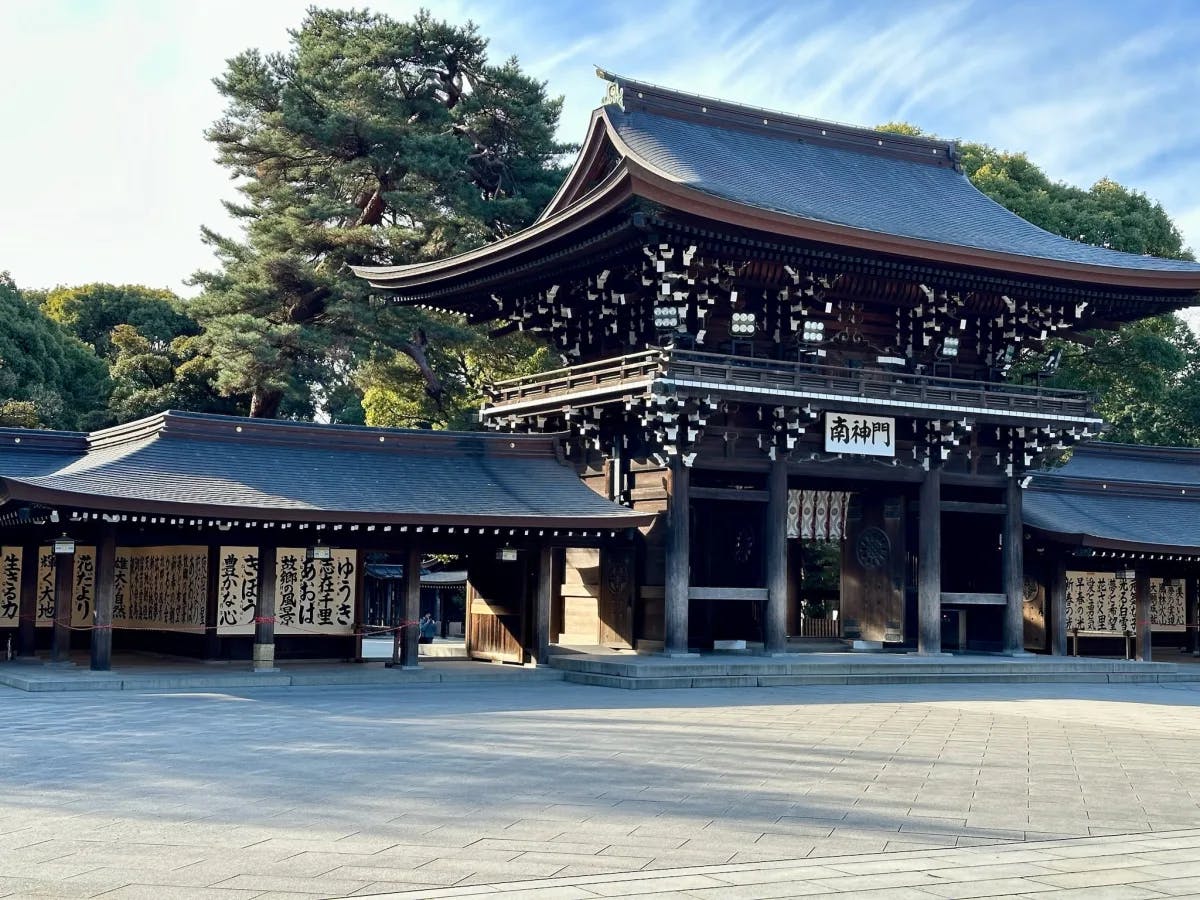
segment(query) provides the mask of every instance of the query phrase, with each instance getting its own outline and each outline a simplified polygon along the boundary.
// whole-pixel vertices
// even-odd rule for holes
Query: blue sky
[[[1053,177],[1086,187],[1106,175],[1161,202],[1200,254],[1200,1],[1153,2],[876,2],[719,2],[695,0],[580,2],[573,0],[455,0],[424,4],[451,21],[474,20],[491,39],[493,58],[516,54],[525,68],[566,98],[561,136],[578,141],[603,89],[593,65],[688,91],[866,126],[900,118],[940,134],[1025,152]],[[6,178],[0,210],[0,270],[9,270],[21,286],[40,287],[100,280],[144,283],[189,293],[182,280],[212,260],[199,238],[200,224],[231,230],[219,201],[233,196],[233,188],[201,134],[222,109],[212,82],[228,57],[248,47],[283,49],[309,0],[125,0],[2,0],[0,11],[0,167]],[[397,17],[409,17],[419,3],[381,0],[370,7]]]

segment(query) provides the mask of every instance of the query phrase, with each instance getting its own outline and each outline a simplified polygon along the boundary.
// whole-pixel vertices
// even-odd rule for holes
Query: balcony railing
[[[597,396],[662,380],[704,385],[714,391],[833,396],[849,399],[870,399],[881,405],[969,408],[1004,415],[1093,418],[1092,397],[1088,393],[1001,382],[985,382],[895,371],[883,366],[855,368],[744,357],[685,350],[652,350],[500,382],[494,386],[488,407],[529,406],[578,395]]]

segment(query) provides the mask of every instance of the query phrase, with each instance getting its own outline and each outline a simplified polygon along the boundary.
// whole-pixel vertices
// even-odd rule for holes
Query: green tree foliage
[[[368,303],[369,288],[349,273],[349,264],[391,264],[439,258],[484,244],[529,224],[558,188],[564,147],[553,139],[561,105],[511,59],[499,65],[488,62],[485,41],[474,26],[454,27],[423,11],[407,23],[367,12],[311,8],[285,53],[265,56],[252,49],[233,58],[216,84],[227,103],[225,115],[206,133],[223,164],[239,179],[244,201],[227,207],[247,228],[244,241],[203,231],[220,260],[220,269],[194,276],[204,291],[193,306],[205,329],[204,340],[219,364],[217,383],[222,392],[251,394],[251,416],[308,415],[322,402],[333,415],[361,416],[354,378],[366,363],[378,388],[382,372],[395,371],[395,353],[404,354],[421,374],[420,389],[444,420],[455,418],[445,362],[484,346],[485,336],[458,323],[387,303]],[[417,385],[405,377],[386,388],[396,395]],[[404,401],[416,409],[427,402],[415,394]]]
[[[450,342],[435,345],[430,352],[430,361],[442,374],[443,396],[436,400],[423,390],[424,379],[410,358],[401,353],[377,361],[364,369],[362,381],[365,386],[363,404],[366,424],[394,427],[431,427],[465,429],[477,427],[476,411],[488,385],[502,379],[537,373],[551,367],[555,360],[548,346],[520,333],[515,333],[484,344],[473,342]]]
[[[1109,425],[1105,440],[1170,445],[1200,445],[1200,345],[1189,327],[1174,314],[1126,325],[1116,331],[1096,331],[1084,336],[1084,343],[1051,342],[1046,350],[1063,349],[1060,372],[1046,384],[1055,387],[1090,391],[1097,396],[1097,409]],[[985,194],[1039,227],[1068,238],[1132,253],[1192,260],[1180,233],[1161,205],[1104,177],[1087,190],[1051,180],[1023,154],[1003,152],[986,145],[968,142],[959,144],[964,173]],[[1045,353],[1024,359],[1013,369],[1015,378],[1042,367]],[[912,135],[924,134],[919,128],[905,123],[890,123],[882,129]]]
[[[8,424],[69,429],[89,429],[106,423],[104,408],[110,389],[106,367],[93,351],[44,315],[36,304],[25,298],[7,273],[0,273],[0,417]]]
[[[101,357],[110,358],[116,351],[111,340],[111,332],[119,325],[131,325],[156,346],[164,347],[178,336],[199,334],[199,325],[185,312],[183,302],[172,291],[135,285],[116,285],[96,283],[75,287],[59,287],[47,293],[41,304],[43,312],[84,343],[90,344]]]
[[[121,324],[112,329],[110,336],[113,353],[109,371],[113,386],[108,409],[117,422],[129,421],[171,409],[244,415],[248,397],[222,397],[216,394],[213,387],[217,374],[215,361],[202,351],[202,343],[196,336],[180,335],[166,344],[146,337],[132,324]]]

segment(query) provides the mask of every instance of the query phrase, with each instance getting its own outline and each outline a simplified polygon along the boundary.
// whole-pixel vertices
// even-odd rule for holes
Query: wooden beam
[[[54,616],[51,653],[51,661],[55,663],[70,663],[70,627],[73,597],[74,553],[53,553],[55,576]]]
[[[1139,569],[1136,573],[1134,584],[1135,604],[1135,625],[1136,657],[1139,661],[1148,662],[1152,661],[1152,636],[1151,613],[1150,584],[1149,575],[1143,569]]]
[[[768,588],[728,587],[693,586],[688,589],[688,598],[692,600],[727,600],[750,601],[766,601],[770,598]]]
[[[940,506],[942,513],[948,512],[990,515],[1004,515],[1008,512],[1006,504],[942,500]]]
[[[401,666],[405,669],[415,669],[419,667],[419,621],[421,617],[420,606],[420,580],[421,550],[414,544],[409,546],[405,568],[404,622],[403,637],[401,644]]]
[[[691,497],[698,499],[722,500],[765,503],[769,501],[769,492],[764,490],[741,490],[733,488],[699,487],[692,487],[690,491]],[[776,462],[783,467],[784,476],[786,479],[786,462],[780,460]],[[774,464],[771,469],[772,475],[775,470]]]
[[[36,660],[36,621],[39,559],[41,547],[35,542],[24,545],[22,552],[22,564],[19,603],[18,646],[18,656],[30,660]]]
[[[925,655],[936,655],[941,653],[941,574],[940,469],[935,463],[925,475],[920,487],[919,504],[918,591],[918,653]]]
[[[1004,606],[1007,602],[1007,594],[997,593],[981,593],[977,592],[969,593],[942,592],[940,596],[942,605],[962,605],[983,606],[987,605]]]
[[[1185,578],[1185,620],[1187,633],[1186,648],[1195,656],[1200,656],[1200,608],[1198,608],[1198,588],[1200,584],[1194,574],[1188,573]]]
[[[538,562],[534,629],[535,643],[535,663],[539,666],[549,666],[549,655],[551,624],[551,607],[554,587],[553,568],[554,549],[548,545],[543,545],[540,550]]]
[[[90,650],[90,668],[94,671],[107,671],[111,670],[113,613],[115,582],[115,565],[116,547],[115,528],[110,524],[105,524],[101,529],[96,545],[94,584],[94,608]]]
[[[255,614],[255,638],[253,647],[252,666],[253,671],[263,673],[276,672],[275,657],[276,570],[277,548],[273,545],[259,547],[258,580],[258,593]]]
[[[773,461],[768,478],[768,500],[765,544],[767,575],[766,648],[767,653],[784,653],[787,648],[787,603],[788,597],[787,558],[788,467],[785,459],[780,456]]]
[[[666,582],[664,612],[664,653],[669,656],[688,656],[690,556],[690,470],[677,457],[671,464],[671,497],[668,505],[665,547]]]
[[[1024,532],[1021,489],[1019,478],[1015,476],[1009,478],[1006,490],[1006,511],[1003,538],[1002,568],[1007,605],[1004,621],[1004,652],[1013,655],[1024,654],[1024,615],[1023,611],[1024,577],[1024,559],[1023,548]]]
[[[1068,649],[1066,622],[1067,603],[1066,558],[1060,553],[1052,565],[1048,596],[1050,612],[1051,655],[1066,656]]]

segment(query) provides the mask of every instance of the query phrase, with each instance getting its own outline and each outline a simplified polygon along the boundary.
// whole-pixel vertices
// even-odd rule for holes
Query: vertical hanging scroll
[[[256,547],[223,546],[219,552],[217,595],[217,633],[221,635],[250,634],[254,633],[254,621],[258,590],[258,551]]]
[[[91,625],[94,618],[94,601],[95,547],[77,545],[69,563],[73,566],[70,605],[70,626],[77,628]],[[57,557],[49,546],[40,548],[37,583],[36,618],[36,628],[53,626],[55,598],[55,563],[67,557]]]
[[[5,546],[0,549],[0,628],[16,628],[19,620],[19,605],[22,564],[22,547]]]
[[[356,581],[356,551],[349,549],[332,549],[328,560],[308,560],[305,548],[278,548],[276,565],[275,633],[293,635],[316,634],[349,634],[353,631]],[[257,600],[258,550],[252,547],[222,547],[218,575],[218,635],[252,634]]]

